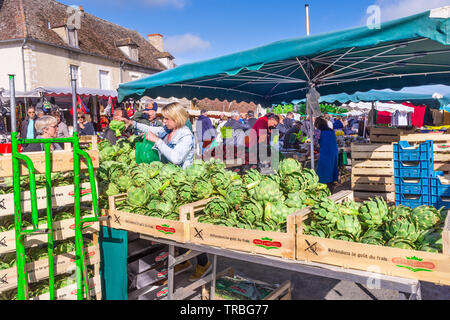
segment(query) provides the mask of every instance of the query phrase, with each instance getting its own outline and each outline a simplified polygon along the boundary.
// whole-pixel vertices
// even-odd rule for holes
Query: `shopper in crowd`
[[[1,105],[0,104],[0,134],[6,134],[7,132],[7,127],[6,118],[7,112],[6,108]],[[1,104],[1,101],[0,103]]]
[[[257,120],[252,128],[254,132],[250,135],[249,146],[252,147],[260,143],[264,143],[269,144],[271,130],[276,128],[280,122],[280,116],[270,113],[262,117]]]
[[[58,123],[55,117],[45,115],[43,117],[36,119],[35,124],[35,128],[37,135],[36,139],[46,139],[57,138],[58,132]],[[43,143],[36,143],[32,144],[28,144],[23,148],[23,152],[31,152],[44,151],[45,147]],[[52,151],[64,149],[57,143],[52,143],[50,147]]]
[[[255,118],[254,111],[251,111],[251,110],[247,112],[247,124],[251,129],[256,122],[258,120]]]
[[[251,128],[249,125],[243,124],[239,121],[240,119],[240,113],[234,110],[231,114],[231,119],[226,122],[222,129],[222,133],[223,143],[226,145],[232,145],[237,147],[244,145],[245,139],[245,132]]]
[[[284,143],[283,148],[286,149],[294,149],[299,147],[301,143],[304,143],[306,139],[306,135],[302,132],[301,128],[302,126],[302,122],[298,121],[294,121],[294,125],[291,129],[286,132],[284,139]]]
[[[77,115],[78,127],[78,131],[80,136],[92,136],[96,134],[95,131],[93,124],[90,121],[90,116],[87,115],[81,112],[78,112]]]
[[[139,112],[136,112],[133,117],[133,118],[136,122],[144,124],[150,126],[162,127],[163,123],[157,119],[157,116],[158,106],[155,101],[154,103],[150,104],[148,104],[144,110]]]
[[[33,106],[29,106],[27,109],[27,114],[26,118],[22,121],[21,127],[20,136],[23,139],[33,139],[36,137],[35,122],[36,118],[37,120],[35,108]]]
[[[130,120],[123,117],[117,117],[116,120],[124,121],[128,127],[133,127],[138,133],[143,132],[147,140],[155,143],[154,147],[158,150],[162,163],[172,163],[185,169],[192,165],[194,156],[194,136],[192,132],[186,125],[188,118],[188,113],[182,105],[178,103],[173,103],[163,107],[162,112],[164,119],[164,127],[153,127],[144,125],[135,121]],[[195,272],[189,278],[190,281],[195,281],[201,278],[211,271],[212,266],[206,254],[202,254],[197,257],[197,264]],[[176,271],[183,270],[191,267],[190,261],[175,266]]]
[[[208,116],[206,110],[201,110],[200,116],[197,120],[196,125],[196,141],[199,146],[202,155],[207,146],[209,146],[217,135],[211,120]]]
[[[44,110],[40,108],[36,108],[36,117],[38,118],[42,118],[45,114]]]
[[[120,137],[117,137],[115,131],[110,129],[108,123],[108,127],[105,130],[104,135],[103,133],[103,138],[108,140],[112,145],[116,144]],[[125,109],[121,108],[115,108],[113,114],[113,120],[122,121],[123,118],[129,120],[128,114]],[[122,131],[122,136],[130,136],[133,131],[134,130],[130,127],[123,132]]]
[[[341,122],[341,117],[336,117],[336,119],[333,124],[333,129],[336,130],[342,130],[344,127],[342,120]]]
[[[288,112],[286,115],[286,116],[283,121],[283,125],[286,130],[286,131],[291,129],[293,127],[295,119],[294,118],[294,113],[292,112]]]
[[[331,192],[332,192],[334,182],[338,182],[338,152],[337,139],[334,131],[328,125],[327,120],[321,117],[320,117],[315,120],[315,126],[320,132],[320,136],[319,143],[320,147],[318,163],[317,170],[316,170],[319,177],[319,182],[327,185]]]
[[[52,116],[57,120],[58,126],[58,132],[57,136],[58,138],[62,138],[69,137],[69,131],[67,125],[62,121],[61,116],[61,112],[56,110],[55,110],[51,112],[51,116]]]

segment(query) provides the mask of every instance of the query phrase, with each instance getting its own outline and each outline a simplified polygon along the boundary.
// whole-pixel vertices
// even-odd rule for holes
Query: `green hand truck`
[[[75,219],[76,265],[77,300],[90,299],[88,274],[85,259],[85,252],[82,232],[84,223],[97,222],[104,218],[98,216],[98,200],[93,162],[88,153],[80,149],[77,125],[76,94],[76,81],[71,74],[73,119],[74,132],[72,137],[64,138],[40,139],[24,139],[18,137],[16,118],[15,93],[15,82],[14,75],[9,75],[11,116],[11,128],[12,164],[14,195],[14,213],[17,261],[18,295],[18,300],[28,300],[28,277],[25,256],[25,240],[27,236],[39,234],[48,234],[49,286],[50,300],[55,300],[55,276],[53,250],[53,222],[52,199],[52,187],[51,176],[52,164],[51,160],[52,154],[51,143],[71,143],[73,147],[74,179],[74,213]],[[36,190],[35,169],[33,162],[27,155],[19,153],[18,145],[33,144],[44,144],[45,158],[46,191],[47,211],[47,225],[45,229],[39,228]],[[24,162],[28,169],[31,203],[32,229],[22,229],[22,220],[20,178],[20,161]],[[85,218],[81,218],[80,167],[80,158],[84,158],[88,168],[90,184],[92,192],[92,205],[94,216]]]

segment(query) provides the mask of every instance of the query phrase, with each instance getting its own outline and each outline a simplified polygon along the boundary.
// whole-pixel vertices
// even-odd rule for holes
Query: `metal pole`
[[[78,132],[77,119],[77,110],[76,103],[77,105],[76,86],[76,82],[77,80],[74,76],[71,69],[70,75],[71,79],[72,95],[72,100],[73,120],[73,133]]]
[[[305,4],[306,18],[306,26],[307,36],[311,35],[310,34],[309,16],[309,4]]]
[[[13,132],[17,132],[16,108],[15,95],[15,83],[14,79],[15,75],[11,74],[9,76],[10,96],[10,103],[11,123],[11,131]],[[21,137],[24,138],[26,137]]]
[[[315,171],[315,166],[314,147],[314,128],[312,111],[311,109],[310,116],[310,143],[311,163],[311,169]],[[306,18],[306,28],[307,36],[311,35],[310,34],[309,12],[309,4],[305,4]]]

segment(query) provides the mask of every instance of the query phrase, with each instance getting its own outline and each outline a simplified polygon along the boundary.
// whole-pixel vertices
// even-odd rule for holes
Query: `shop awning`
[[[450,5],[393,21],[382,23],[379,29],[366,26],[307,37],[284,40],[260,47],[200,62],[188,64],[119,86],[119,101],[129,98],[138,99],[145,95],[149,96],[199,98],[215,98],[259,103],[266,107],[276,104],[305,98],[310,88],[314,87],[322,96],[330,94],[343,93],[352,94],[358,91],[365,91],[390,88],[397,91],[405,87],[435,84],[450,85]]]
[[[383,102],[410,102],[416,105],[420,105],[424,104],[432,108],[439,109],[444,103],[443,99],[436,99],[430,94],[419,94],[403,92],[383,91],[372,90],[367,92],[357,92],[353,94],[345,94],[345,93],[329,95],[320,97],[319,102],[322,103],[345,104],[352,102],[374,102],[378,101]],[[306,102],[306,98],[299,102]]]
[[[82,97],[96,96],[103,99],[106,99],[110,97],[113,98],[117,97],[117,90],[107,90],[87,88],[77,88],[77,94]],[[54,97],[63,96],[72,96],[72,89],[69,87],[39,87],[34,90],[48,96],[56,96]]]

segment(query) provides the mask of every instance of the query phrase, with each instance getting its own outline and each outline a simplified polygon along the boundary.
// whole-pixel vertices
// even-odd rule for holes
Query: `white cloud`
[[[141,2],[147,5],[154,7],[158,7],[171,6],[177,9],[182,9],[187,5],[188,1],[189,0],[138,0]]]
[[[377,0],[376,4],[381,7],[381,17],[382,21],[387,21],[409,16],[432,9],[450,5],[450,0]]]
[[[211,46],[210,42],[203,40],[200,36],[188,33],[182,35],[170,36],[165,39],[164,44],[165,50],[169,52],[174,55],[186,53],[189,53],[203,51],[209,49]]]

